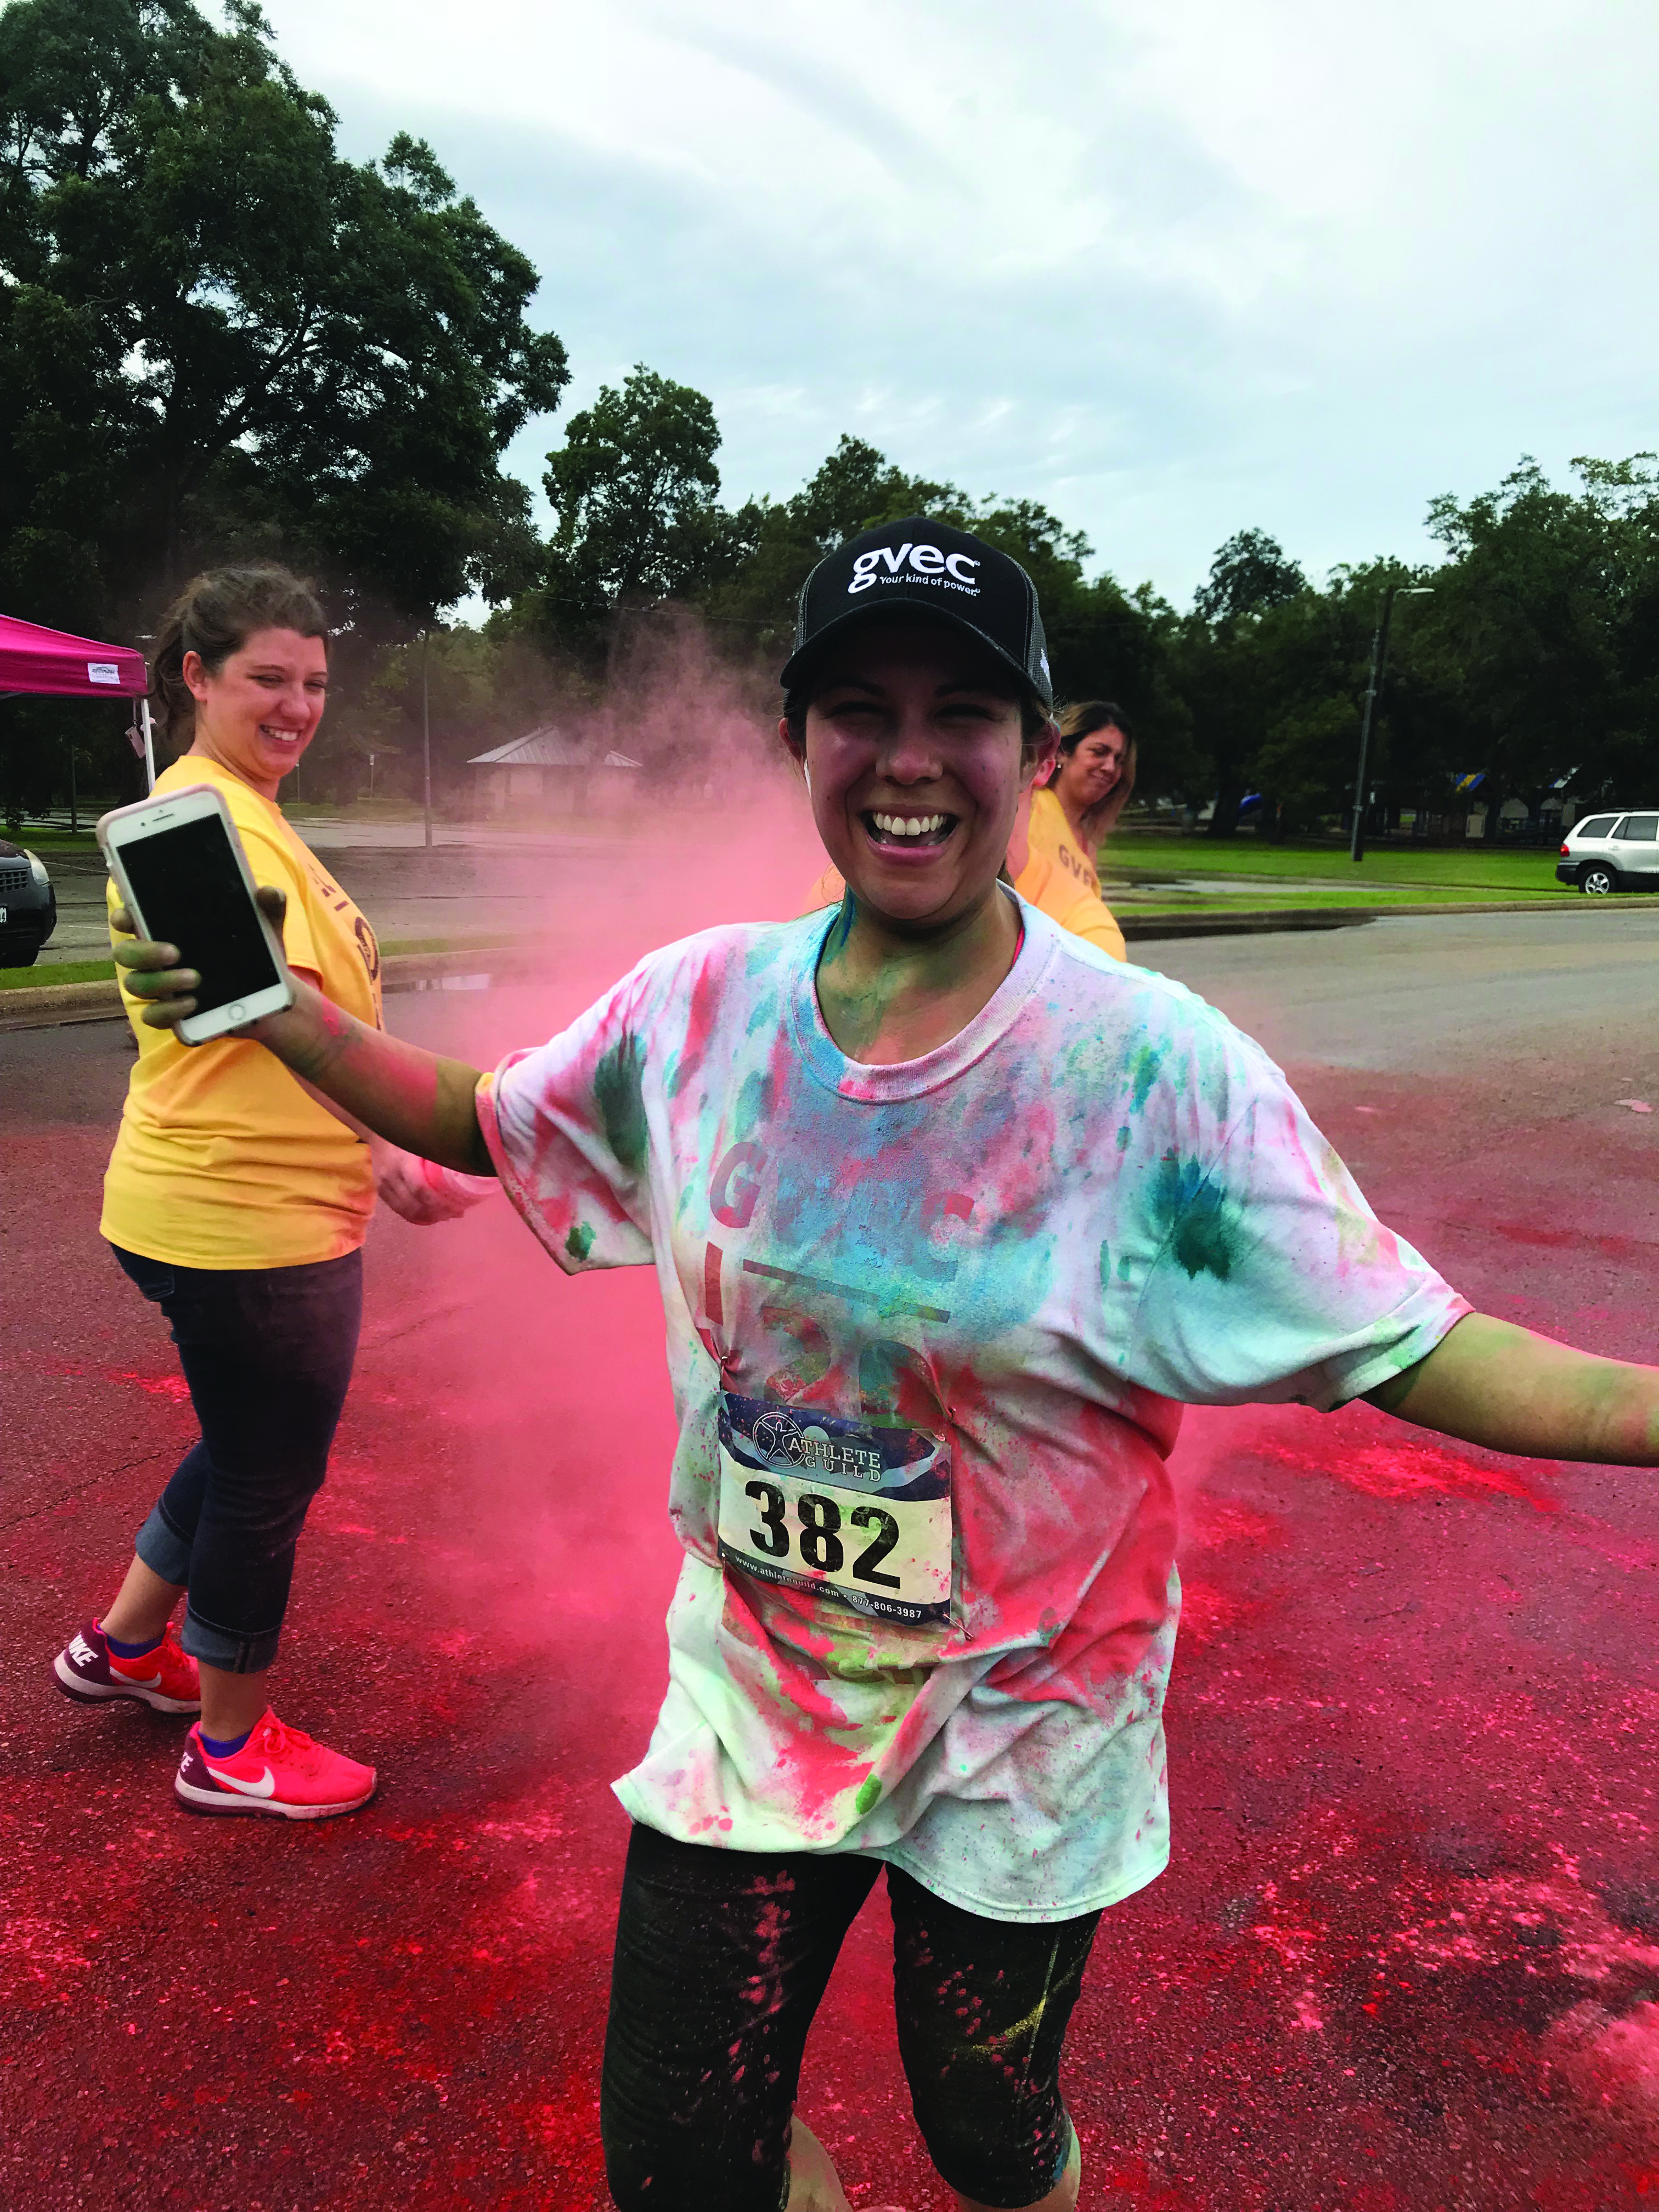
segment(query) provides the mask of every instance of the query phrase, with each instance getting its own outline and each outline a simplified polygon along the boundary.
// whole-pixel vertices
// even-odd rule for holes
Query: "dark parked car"
[[[33,965],[40,949],[52,933],[57,923],[57,900],[48,872],[38,856],[0,838],[0,967]]]

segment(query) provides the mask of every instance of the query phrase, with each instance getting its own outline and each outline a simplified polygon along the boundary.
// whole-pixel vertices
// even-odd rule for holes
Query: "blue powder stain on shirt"
[[[648,1146],[648,1132],[642,1093],[643,1050],[638,1038],[627,1033],[599,1061],[594,1074],[594,1092],[607,1142],[618,1162],[631,1173],[637,1173],[645,1166]]]
[[[1221,1186],[1207,1180],[1199,1162],[1166,1157],[1159,1164],[1154,1201],[1157,1212],[1169,1225],[1165,1234],[1176,1261],[1191,1279],[1206,1273],[1224,1282],[1231,1274],[1242,1233],[1243,1214]]]
[[[731,1115],[730,1127],[739,1138],[765,1127],[773,1112],[775,1087],[768,1072],[752,1068],[741,1083]]]
[[[1045,1232],[1046,1180],[1034,1178],[1029,1195],[1006,1213],[995,1210],[993,1190],[975,1191],[971,1220],[927,1214],[939,1170],[938,1095],[903,1101],[853,1102],[801,1079],[767,1085],[761,1114],[762,1080],[751,1074],[742,1085],[735,1129],[747,1135],[751,1128],[769,1144],[770,1185],[753,1227],[766,1261],[839,1285],[864,1318],[899,1315],[907,1308],[939,1308],[989,1344],[1036,1310],[1053,1276],[1053,1237]],[[960,1156],[994,1162],[1007,1156],[1008,1100],[994,1092],[973,1093],[951,1103]],[[975,1248],[971,1314],[963,1310],[956,1279],[960,1242]],[[914,1334],[908,1327],[895,1332],[902,1341]]]

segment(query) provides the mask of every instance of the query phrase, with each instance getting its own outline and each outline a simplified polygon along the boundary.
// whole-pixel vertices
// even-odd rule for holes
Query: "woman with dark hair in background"
[[[140,1005],[123,987],[139,1051],[106,1182],[101,1228],[124,1271],[169,1320],[201,1431],[138,1533],[135,1555],[108,1612],[80,1628],[54,1663],[58,1686],[82,1703],[131,1699],[167,1713],[198,1713],[174,1787],[189,1810],[315,1818],[356,1810],[373,1792],[375,1771],[283,1725],[270,1709],[264,1675],[276,1655],[301,1527],[320,1484],[352,1370],[362,1309],[362,1246],[377,1192],[404,1218],[421,1224],[455,1217],[473,1198],[461,1182],[368,1134],[244,1036],[191,1047],[139,1019]],[[371,927],[282,816],[276,791],[316,735],[329,678],[326,619],[311,588],[279,567],[220,569],[194,580],[168,612],[156,641],[151,681],[176,758],[156,781],[157,794],[209,783],[223,793],[257,879],[287,893],[284,943],[289,967],[336,1006],[380,1028],[380,954]],[[125,942],[112,886],[112,937]],[[171,1621],[180,1596],[186,1598],[182,1636]]]
[[[1009,854],[1009,870],[1018,888],[1067,928],[1121,959],[1126,956],[1121,931],[1103,902],[1095,856],[1099,845],[1115,827],[1133,789],[1136,746],[1115,702],[1093,700],[1073,705],[1060,718],[1060,755],[1052,777],[1031,794],[1028,821],[1018,820]],[[1048,870],[1049,887],[1040,899],[1022,878],[1041,869]]]

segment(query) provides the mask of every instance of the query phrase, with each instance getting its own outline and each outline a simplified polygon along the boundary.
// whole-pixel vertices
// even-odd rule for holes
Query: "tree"
[[[604,386],[593,404],[571,418],[563,445],[549,453],[544,483],[557,520],[547,564],[549,593],[556,616],[592,622],[618,605],[656,599],[704,586],[730,564],[734,544],[732,519],[718,502],[720,479],[714,459],[721,437],[708,398],[638,364],[618,389]]]
[[[475,588],[499,599],[519,583],[534,552],[526,488],[500,473],[499,456],[530,414],[554,408],[568,375],[562,343],[523,319],[538,279],[528,261],[487,225],[422,143],[400,134],[380,163],[349,164],[335,153],[333,112],[279,61],[252,0],[228,0],[222,33],[185,0],[17,0],[1,15],[0,390],[10,447],[0,501],[0,585],[15,607],[51,621],[130,619],[190,568],[226,554],[280,553],[322,572],[361,616],[379,604],[408,624]]]
[[[1261,613],[1291,599],[1307,588],[1307,580],[1299,565],[1287,556],[1273,538],[1258,529],[1246,529],[1225,541],[1214,555],[1208,580],[1195,595],[1194,610],[1208,623],[1224,623]]]
[[[1210,763],[1214,801],[1208,834],[1219,838],[1236,834],[1241,803],[1257,772],[1257,758],[1266,735],[1264,688],[1260,675],[1264,653],[1255,632],[1274,610],[1288,605],[1309,589],[1303,570],[1266,532],[1249,528],[1225,540],[1213,557],[1207,582],[1195,594],[1193,615],[1182,625],[1177,651],[1181,684],[1192,714],[1195,744]]]
[[[1575,463],[1587,489],[1579,495],[1553,488],[1528,456],[1494,489],[1462,505],[1449,494],[1431,501],[1428,526],[1450,556],[1437,577],[1426,648],[1437,662],[1466,769],[1485,770],[1487,836],[1495,836],[1500,805],[1511,795],[1535,801],[1559,777],[1578,769],[1584,790],[1650,759],[1654,714],[1651,611],[1656,603],[1656,504],[1650,455],[1623,464]]]

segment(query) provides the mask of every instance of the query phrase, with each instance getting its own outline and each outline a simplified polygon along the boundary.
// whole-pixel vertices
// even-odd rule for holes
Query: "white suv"
[[[1605,896],[1621,890],[1659,890],[1659,810],[1638,813],[1603,812],[1584,818],[1571,831],[1561,846],[1556,869],[1557,878],[1590,896]]]

